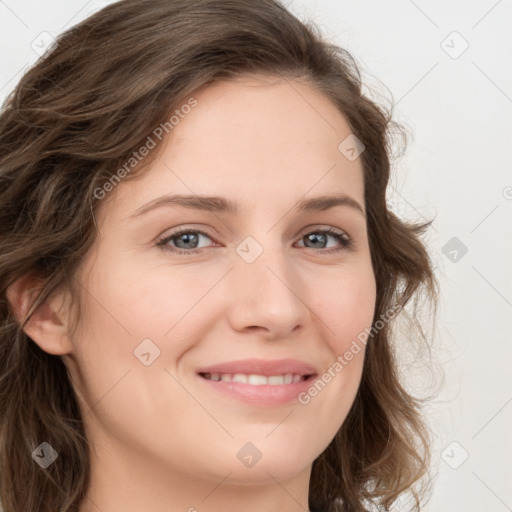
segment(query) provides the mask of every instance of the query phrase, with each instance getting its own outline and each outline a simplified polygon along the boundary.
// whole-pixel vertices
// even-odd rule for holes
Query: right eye
[[[160,239],[157,243],[157,245],[165,250],[180,254],[195,254],[203,252],[206,247],[197,247],[202,236],[211,240],[211,235],[203,231],[195,229],[188,229],[181,229],[170,234],[166,234],[164,238]],[[170,244],[171,242],[179,244],[178,247]],[[187,247],[190,243],[193,247]]]

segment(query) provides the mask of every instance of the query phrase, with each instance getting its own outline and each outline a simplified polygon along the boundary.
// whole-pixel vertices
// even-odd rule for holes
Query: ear
[[[41,349],[50,354],[61,355],[71,352],[72,344],[68,334],[68,316],[60,312],[64,303],[64,293],[59,293],[52,296],[37,308],[23,330]],[[31,306],[42,288],[44,282],[32,273],[28,273],[18,279],[7,288],[7,299],[16,318],[21,326],[27,316]]]

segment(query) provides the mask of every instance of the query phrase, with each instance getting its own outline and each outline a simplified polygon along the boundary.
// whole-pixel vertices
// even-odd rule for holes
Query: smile
[[[288,373],[281,375],[274,375],[268,376],[256,374],[246,374],[238,373],[234,374],[222,373],[224,374],[216,373],[200,373],[201,376],[206,379],[215,381],[234,382],[257,386],[262,385],[276,385],[291,384],[306,380],[311,376],[307,375],[303,375]]]

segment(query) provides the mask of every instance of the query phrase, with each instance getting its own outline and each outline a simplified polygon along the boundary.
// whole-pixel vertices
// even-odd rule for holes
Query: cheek
[[[332,350],[336,355],[340,355],[350,348],[353,341],[364,337],[364,333],[371,327],[375,310],[376,294],[376,285],[373,273],[370,269],[366,268],[359,271],[351,271],[328,281],[324,281],[323,293],[317,292],[316,310],[325,325],[325,334],[330,343]]]
[[[80,376],[80,385],[90,404],[97,403],[108,390],[115,388],[122,389],[141,378],[141,386],[126,393],[134,399],[138,397],[141,403],[151,403],[147,396],[138,396],[154,389],[163,389],[173,382],[164,369],[169,368],[173,369],[182,356],[199,340],[207,337],[213,310],[211,300],[204,295],[218,280],[218,276],[210,272],[203,276],[183,269],[155,268],[144,271],[107,258],[97,260],[84,282],[84,313],[74,341],[75,355],[78,367],[74,369]],[[162,373],[162,381],[144,381],[152,373]],[[144,366],[144,358],[150,361],[150,365]]]
[[[338,276],[334,283],[324,286],[324,292],[316,295],[315,310],[321,318],[325,340],[330,348],[327,362],[321,373],[306,393],[298,401],[304,405],[310,405],[317,415],[324,413],[316,408],[331,412],[325,416],[325,422],[330,425],[333,433],[337,430],[346,417],[356,395],[361,379],[367,340],[372,324],[375,309],[376,287],[374,276],[370,268],[365,268],[357,272],[350,272],[343,276]]]
[[[226,272],[226,268],[206,269],[198,265],[193,268],[187,265],[170,269],[164,265],[146,269],[143,273],[140,269],[127,270],[125,266],[110,261],[110,265],[96,266],[94,275],[88,283],[88,289],[95,300],[90,300],[90,311],[88,324],[95,339],[106,338],[110,340],[108,346],[102,348],[118,361],[132,362],[133,350],[145,339],[151,339],[165,353],[169,363],[199,340],[206,336],[214,323],[221,320],[227,309],[229,275],[224,283],[220,282]],[[317,339],[322,338],[327,344],[333,357],[344,354],[358,336],[371,326],[374,312],[376,288],[371,265],[361,265],[340,268],[337,272],[324,268],[311,278],[296,282],[295,290],[311,313],[308,319],[304,316],[305,327]]]
[[[108,249],[104,249],[102,257],[96,261],[85,283],[88,293],[85,298],[90,307],[88,317],[87,326],[96,327],[100,336],[107,332],[116,333],[116,338],[123,337],[131,343],[148,338],[162,339],[170,337],[173,333],[173,329],[189,321],[188,315],[196,309],[205,293],[214,284],[217,277],[211,273],[194,272],[190,267],[179,267],[171,268],[165,265],[148,265],[147,261],[136,258],[128,258],[124,255],[117,258],[110,257]]]

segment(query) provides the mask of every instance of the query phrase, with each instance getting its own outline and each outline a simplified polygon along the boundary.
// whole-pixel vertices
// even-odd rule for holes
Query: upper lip
[[[251,358],[253,359],[236,360],[217,364],[199,369],[198,373],[236,374],[252,374],[268,376],[288,374],[309,375],[316,374],[316,369],[308,363],[295,359],[290,359],[268,360]]]

